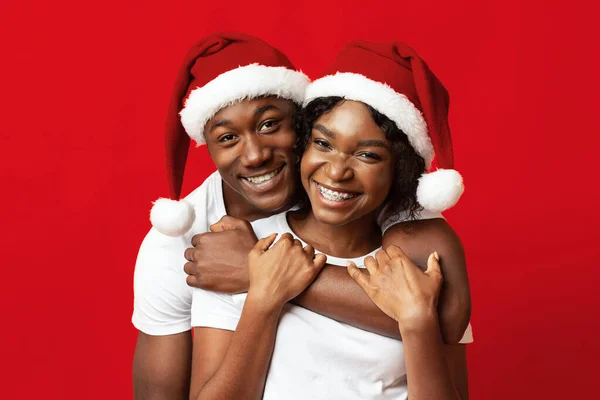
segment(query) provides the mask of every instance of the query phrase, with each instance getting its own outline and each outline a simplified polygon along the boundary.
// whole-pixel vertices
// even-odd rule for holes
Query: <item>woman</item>
[[[263,398],[267,399],[310,398],[334,399],[407,398],[407,381],[411,389],[411,399],[466,398],[466,367],[464,345],[444,346],[435,309],[440,287],[439,281],[424,281],[414,266],[396,247],[381,251],[381,229],[397,214],[416,214],[423,205],[450,205],[457,200],[463,187],[450,187],[450,195],[429,198],[427,188],[418,181],[433,157],[433,145],[422,137],[428,133],[436,144],[449,132],[443,128],[448,99],[432,96],[431,84],[437,82],[411,49],[399,43],[390,44],[391,57],[385,53],[386,44],[351,43],[338,57],[333,71],[353,71],[364,68],[358,80],[364,87],[342,80],[342,85],[335,84],[338,77],[357,79],[356,73],[329,76],[315,82],[308,91],[309,102],[300,114],[301,181],[311,206],[255,222],[256,235],[262,238],[249,256],[250,284],[248,294],[235,296],[199,291],[195,292],[192,308],[192,324],[197,328],[195,332],[191,398]],[[288,303],[311,283],[325,263],[325,255],[314,255],[316,250],[327,255],[327,262],[335,265],[364,264],[372,270],[402,263],[420,285],[412,292],[405,291],[402,307],[389,307],[385,290],[369,291],[368,280],[351,269],[353,276],[384,311],[397,320],[406,343],[354,328]],[[394,74],[393,88],[366,76],[377,75],[377,62],[398,63],[382,69]],[[440,165],[448,164],[447,149],[436,147]],[[385,110],[393,99],[398,102],[391,110],[391,118],[374,107]],[[430,256],[428,276],[435,274],[435,262]],[[275,236],[271,232],[284,233],[272,247]],[[374,272],[372,283],[382,278]],[[343,97],[334,95],[349,90]],[[418,356],[426,349],[427,357]],[[412,68],[406,73],[406,62]],[[415,103],[423,109],[424,118]],[[380,93],[393,95],[387,99]]]

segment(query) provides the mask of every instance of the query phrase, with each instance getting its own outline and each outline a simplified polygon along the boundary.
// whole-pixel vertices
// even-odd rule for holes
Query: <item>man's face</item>
[[[297,186],[297,176],[296,167],[297,157],[294,151],[296,136],[293,125],[293,118],[297,107],[290,101],[272,96],[264,98],[245,100],[222,109],[207,122],[204,131],[205,138],[209,152],[224,182],[224,193],[229,214],[242,214],[235,216],[244,217],[251,215],[270,215],[287,208]]]

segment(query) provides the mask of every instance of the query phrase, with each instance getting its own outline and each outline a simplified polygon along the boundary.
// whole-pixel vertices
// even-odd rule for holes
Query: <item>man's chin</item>
[[[266,214],[276,214],[285,211],[291,207],[291,196],[282,195],[266,200],[262,199],[262,201],[257,199],[248,199],[250,204],[255,208]]]

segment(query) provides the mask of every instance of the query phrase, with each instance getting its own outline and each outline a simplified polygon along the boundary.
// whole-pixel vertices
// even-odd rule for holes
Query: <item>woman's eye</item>
[[[381,157],[378,155],[374,153],[366,152],[364,152],[357,155],[361,158],[368,160],[381,160]]]
[[[222,136],[218,139],[218,142],[223,143],[229,142],[235,140],[236,136],[233,134],[226,134]]]
[[[280,121],[278,120],[272,119],[274,120],[270,120],[266,121],[259,127],[259,131],[263,131],[271,129],[277,125]]]
[[[329,143],[324,140],[318,139],[313,139],[313,143],[318,147],[327,149],[330,148]]]

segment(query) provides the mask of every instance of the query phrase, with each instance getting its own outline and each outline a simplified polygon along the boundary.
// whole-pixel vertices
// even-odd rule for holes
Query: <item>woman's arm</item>
[[[183,267],[188,276],[188,284],[194,287],[215,291],[230,293],[246,292],[248,284],[247,254],[256,241],[251,225],[246,221],[227,216],[210,228],[212,232],[196,235],[192,240],[193,247],[186,250],[186,258],[190,261]],[[291,302],[330,318],[369,331],[393,338],[400,338],[396,321],[390,318],[378,308],[364,292],[348,275],[345,267],[327,265],[311,285]],[[462,324],[453,322],[458,313],[468,318],[470,314],[470,305],[468,285],[454,284],[458,280],[451,271],[465,270],[460,241],[454,241],[455,236],[447,234],[452,231],[443,219],[436,219],[401,223],[389,229],[384,236],[384,246],[391,245],[403,246],[407,243],[407,252],[413,256],[421,256],[423,244],[436,248],[443,258],[443,270],[449,270],[449,279],[448,290],[443,290],[441,298],[443,321],[450,320],[452,324],[442,323],[444,327],[448,325],[456,329],[444,330],[444,338],[457,343],[465,329],[459,333]],[[455,286],[461,289],[461,296],[455,296]],[[468,298],[464,299],[464,287]],[[411,229],[404,229],[405,225]]]
[[[290,234],[284,234],[276,244],[271,247],[276,235],[272,235],[259,241],[249,255],[250,286],[240,319],[234,332],[208,328],[195,328],[194,352],[190,399],[258,399],[262,398],[266,375],[273,350],[279,317],[285,303],[302,291],[311,283],[325,263],[325,256],[321,255],[315,256],[312,247],[302,248],[300,242],[292,238]],[[228,315],[219,315],[218,319],[227,319]]]
[[[195,328],[192,368],[192,375],[190,399],[261,399],[269,363],[273,349],[277,326],[281,308],[263,304],[260,298],[248,296],[235,332],[208,328]]]
[[[464,252],[462,244],[456,233],[443,218],[430,219],[398,223],[386,231],[383,238],[383,248],[390,246],[401,247],[410,260],[418,265],[425,266],[429,255],[435,250],[440,256],[440,262],[444,278],[444,283],[439,300],[439,312],[442,336],[445,343],[454,344],[460,341],[470,320],[471,307],[469,286]],[[349,277],[345,268],[327,265],[318,277],[300,296],[292,301],[296,304],[328,317],[375,333],[394,338],[401,338],[396,321],[390,318],[377,307],[358,285]]]
[[[442,283],[442,274],[437,253],[431,254],[427,262],[427,268],[423,273],[398,247],[390,246],[387,250],[378,252],[375,258],[369,257],[364,261],[370,275],[360,272],[354,264],[349,265],[348,272],[365,291],[374,302],[388,315],[398,321],[399,329],[403,338],[403,346],[407,371],[407,380],[409,393],[411,400],[463,400],[469,395],[466,391],[466,362],[461,363],[465,368],[460,368],[461,353],[445,346],[443,342],[437,314],[438,299]],[[464,351],[462,355],[464,362]]]
[[[417,328],[400,329],[403,339],[403,347],[406,366],[409,395],[411,400],[437,400],[468,400],[468,388],[465,345],[444,345],[436,314],[428,322]]]
[[[436,251],[440,258],[440,264],[443,277],[443,283],[438,303],[438,309],[439,321],[444,342],[448,344],[456,344],[461,340],[470,320],[471,310],[471,301],[464,249],[458,236],[449,224],[442,218],[413,221],[397,224],[388,229],[383,238],[383,249],[393,245],[401,248],[408,258],[417,265],[422,266],[427,265],[427,260],[430,254]]]

